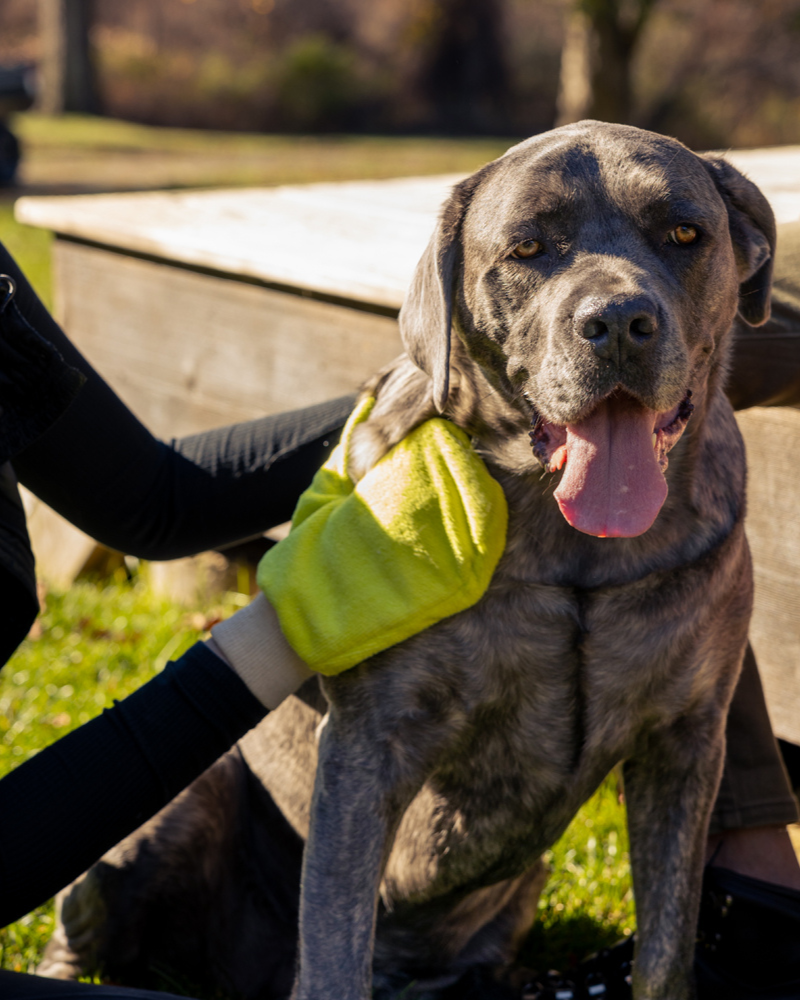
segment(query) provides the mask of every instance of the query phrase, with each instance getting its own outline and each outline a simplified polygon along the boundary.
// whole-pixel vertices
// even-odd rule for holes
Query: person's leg
[[[728,1000],[792,1000],[800,995],[800,869],[786,825],[797,821],[797,808],[773,734],[753,653],[749,646],[728,718],[726,764],[712,820],[699,920],[695,969],[700,1000],[723,996]]]
[[[180,1000],[176,995],[166,993],[89,984],[72,981],[49,979],[0,969],[0,997],[4,1000],[171,1000]]]
[[[742,675],[733,699],[728,720],[726,765],[711,826],[708,852],[713,864],[753,878],[800,890],[800,868],[785,825],[798,821],[797,808],[772,731],[753,653],[748,646]],[[771,318],[765,326],[757,328],[737,322],[734,361],[728,382],[728,395],[737,410],[755,406],[800,406],[800,222],[779,227]]]
[[[800,890],[800,868],[786,826],[798,820],[797,806],[772,730],[754,655],[748,645],[742,672],[728,715],[726,763],[710,827],[708,855],[710,864],[764,881]]]

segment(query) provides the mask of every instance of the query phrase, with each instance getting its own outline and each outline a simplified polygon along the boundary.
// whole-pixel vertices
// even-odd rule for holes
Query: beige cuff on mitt
[[[212,650],[215,646],[254,695],[269,709],[274,709],[289,695],[295,692],[313,673],[286,640],[273,607],[261,593],[249,605],[212,628]]]

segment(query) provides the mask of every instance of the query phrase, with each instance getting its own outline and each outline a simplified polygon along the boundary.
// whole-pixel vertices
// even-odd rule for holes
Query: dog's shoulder
[[[717,517],[731,528],[744,518],[746,501],[746,480],[747,476],[745,446],[731,404],[722,392],[718,392],[709,401],[701,433],[698,437],[694,466],[692,470],[693,502],[695,507],[710,516],[716,512]]]
[[[451,349],[450,392],[445,410],[440,413],[434,402],[432,380],[406,355],[401,355],[362,386],[362,397],[375,397],[375,403],[367,419],[354,428],[350,439],[347,472],[356,483],[395,445],[421,424],[434,417],[444,417],[474,437],[478,452],[514,472],[519,472],[519,456],[504,460],[509,442],[521,435],[525,441],[525,466],[532,469],[535,465],[527,441],[527,420],[494,390],[475,364],[467,357],[462,345],[456,342]]]
[[[362,398],[370,396],[375,398],[375,403],[367,419],[353,429],[348,450],[347,471],[352,481],[357,482],[395,445],[410,433],[414,428],[437,414],[428,377],[410,361],[406,355],[402,355],[381,370],[362,387]]]

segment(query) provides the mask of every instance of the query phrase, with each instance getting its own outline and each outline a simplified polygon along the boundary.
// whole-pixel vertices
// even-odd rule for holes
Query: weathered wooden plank
[[[770,201],[778,222],[790,222],[800,219],[800,146],[787,146],[761,149],[721,151],[725,157],[759,186]]]
[[[216,191],[166,192],[20,199],[15,207],[18,220],[63,234],[184,263],[398,309],[415,265],[429,237],[440,205],[459,175],[435,177]],[[728,151],[724,154],[759,184],[770,199],[780,222],[800,219],[800,146],[764,150]]]
[[[756,588],[754,613],[750,632],[776,735],[800,744],[800,484],[795,456],[800,455],[800,411],[787,408],[754,408],[736,415],[747,447],[749,472],[747,532],[753,558]]]
[[[457,176],[230,191],[169,192],[20,199],[15,206],[18,220],[63,234],[161,258],[377,305],[398,309],[415,266],[431,234],[438,209]]]
[[[355,391],[363,380],[402,351],[396,321],[385,316],[114,253],[66,241],[56,241],[54,252],[58,314],[73,340],[131,408],[158,435],[172,437],[317,402]]]

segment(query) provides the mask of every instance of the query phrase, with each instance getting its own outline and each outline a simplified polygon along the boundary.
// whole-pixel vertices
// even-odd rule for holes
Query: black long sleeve
[[[55,424],[12,460],[19,481],[74,524],[109,547],[152,560],[175,558],[250,537],[289,518],[301,493],[334,446],[353,404],[351,396],[299,410],[234,425],[166,443],[155,438],[96,372],[51,317],[7,251],[0,247],[0,273],[11,274],[17,285],[15,301],[24,318],[87,378],[77,397]]]
[[[92,374],[78,396],[58,422],[12,462],[20,481],[73,524],[111,548],[147,559],[173,559],[248,538],[290,518],[299,496],[333,448],[354,400],[348,397],[303,410],[219,429],[167,444],[156,440],[98,377]]]
[[[132,695],[34,756],[0,781],[0,927],[23,915],[75,878],[107,850],[157,812],[267,714],[263,705],[253,696],[238,676],[203,644],[198,644]]]
[[[154,438],[86,361],[50,317],[11,258],[0,247],[0,273],[11,274],[17,286],[14,305],[26,322],[87,379],[57,421],[22,449],[11,452],[14,472],[26,486],[84,531],[113,548],[151,559],[175,558],[247,537],[289,518],[298,497],[333,446],[352,405],[352,397],[167,443]],[[205,647],[199,644],[130,697],[44,750],[0,781],[0,925],[21,916],[82,872],[102,854],[167,803],[262,718],[266,710],[233,671]],[[32,567],[17,571],[6,544],[6,564],[0,567],[0,590],[22,600]],[[7,476],[16,522],[8,515],[4,539],[15,528],[26,546],[24,519],[11,476]],[[21,609],[19,617],[24,626],[29,610]],[[6,617],[8,637],[16,642]]]

